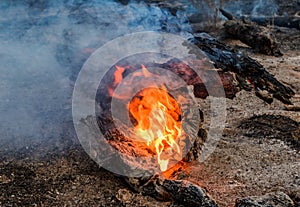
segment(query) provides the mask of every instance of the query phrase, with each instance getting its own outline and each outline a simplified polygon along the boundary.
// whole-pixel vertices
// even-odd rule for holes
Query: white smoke
[[[222,8],[228,11],[237,17],[245,15],[258,16],[272,16],[277,14],[278,12],[278,6],[274,0],[229,0],[225,2],[223,2]]]
[[[278,7],[274,1],[272,0],[256,0],[254,3],[254,7],[252,11],[252,16],[272,16],[277,14],[278,12]]]
[[[17,147],[24,147],[36,142],[56,140],[60,137],[66,136],[64,132],[65,123],[71,121],[71,96],[75,79],[83,63],[94,50],[108,41],[121,35],[139,31],[158,31],[162,30],[174,32],[180,32],[180,27],[188,28],[182,16],[180,21],[168,12],[153,5],[149,6],[144,3],[131,3],[125,6],[115,1],[103,0],[95,0],[85,1],[75,0],[53,1],[33,0],[19,1],[2,0],[0,4],[0,107],[0,144],[9,143]]]

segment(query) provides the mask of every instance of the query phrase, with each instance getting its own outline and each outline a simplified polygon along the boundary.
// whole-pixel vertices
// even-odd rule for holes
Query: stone
[[[273,192],[275,193],[270,193],[263,196],[256,196],[239,199],[236,200],[236,202],[235,207],[295,207],[295,205],[294,203],[289,196],[282,192]]]

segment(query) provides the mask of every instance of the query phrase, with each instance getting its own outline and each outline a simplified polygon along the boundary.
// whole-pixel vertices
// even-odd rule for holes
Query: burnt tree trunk
[[[249,19],[253,22],[257,23],[259,25],[264,26],[273,25],[281,27],[293,28],[300,29],[300,17],[295,15],[296,16],[244,16],[240,19]],[[236,18],[233,15],[226,11],[222,9],[220,9],[220,11],[228,20],[232,20]]]
[[[279,48],[279,46],[274,36],[269,28],[261,26],[249,20],[244,19],[240,20],[236,19],[230,14],[224,10],[220,10],[229,20],[225,22],[224,27],[226,32],[231,36],[235,38],[248,45],[258,52],[268,55],[278,56],[282,56],[282,54]]]
[[[292,104],[290,98],[295,94],[292,89],[284,85],[279,81],[271,74],[259,63],[257,61],[242,53],[234,50],[205,33],[200,33],[198,34],[194,34],[194,39],[190,40],[199,47],[209,58],[213,62],[215,67],[221,69],[219,72],[220,74],[228,72],[235,74],[237,82],[237,86],[240,90],[244,90],[249,91],[254,89],[257,96],[270,104],[273,100],[275,98],[286,104]]]
[[[260,17],[250,16],[248,17],[251,21],[263,26],[272,25],[278,26],[280,27],[295,28],[299,30],[300,30],[300,17],[296,16],[285,16],[267,17]]]
[[[114,164],[122,166],[124,175],[128,169],[130,176],[122,176],[124,179],[132,189],[145,195],[149,195],[159,200],[166,201],[174,201],[185,206],[206,207],[218,207],[216,203],[200,186],[184,180],[178,180],[178,177],[184,169],[186,163],[197,159],[200,154],[202,147],[207,135],[205,130],[201,128],[201,123],[199,128],[198,137],[194,142],[192,147],[182,161],[177,164],[162,174],[156,174],[152,175],[151,170],[152,170],[158,167],[149,160],[148,164],[135,162],[134,156],[146,156],[150,153],[142,143],[136,142],[129,137],[125,136],[114,127],[114,122],[105,111],[102,115],[95,119],[92,117],[88,117],[82,121],[82,124],[95,126],[95,130],[99,126],[104,135],[107,140],[100,139],[90,147],[91,152],[88,152],[97,163],[103,163],[102,166]],[[108,149],[103,142],[107,142],[121,154],[116,156],[116,153]],[[131,171],[136,171],[136,178],[132,175]],[[90,129],[88,133],[98,132],[90,128]]]

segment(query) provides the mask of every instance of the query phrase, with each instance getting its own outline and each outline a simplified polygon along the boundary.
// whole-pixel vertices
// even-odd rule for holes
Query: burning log
[[[172,59],[164,63],[145,63],[145,65],[136,66],[116,65],[107,73],[107,77],[103,78],[97,93],[97,100],[101,107],[100,111],[97,111],[97,117],[86,117],[81,124],[95,127],[95,131],[89,127],[87,134],[94,133],[93,137],[99,137],[99,140],[93,140],[93,144],[86,144],[89,148],[91,157],[107,170],[112,163],[119,168],[118,174],[122,175],[129,185],[134,189],[142,193],[163,200],[173,200],[188,206],[217,206],[214,200],[209,197],[201,187],[189,182],[180,179],[180,174],[184,172],[185,167],[189,162],[198,160],[207,137],[207,132],[202,128],[203,118],[203,112],[198,109],[196,104],[185,98],[183,94],[190,94],[188,86],[193,86],[195,97],[205,98],[209,95],[218,95],[218,90],[214,85],[223,85],[226,97],[233,98],[237,92],[243,89],[248,90],[255,89],[258,96],[268,102],[276,98],[285,103],[289,104],[293,91],[279,82],[257,62],[249,57],[233,50],[206,34],[196,34],[192,42],[202,50],[216,67],[205,70],[202,66],[198,68],[206,80],[201,80],[193,70],[186,64],[176,59]],[[158,79],[161,75],[147,69],[148,67],[161,68],[164,74],[166,70],[177,74],[184,82],[179,82],[171,77],[166,77],[172,80],[172,86],[158,85],[153,79]],[[116,119],[113,115],[112,103],[114,99],[116,108],[124,108],[129,119],[124,122],[122,116]],[[143,84],[150,83],[151,87],[143,88],[134,80],[143,75]],[[129,93],[118,93],[117,88],[121,88],[127,92],[133,92],[134,97]],[[212,87],[212,94],[208,94],[206,87]],[[100,129],[105,139],[98,135]],[[190,133],[183,133],[187,126]],[[174,100],[184,100],[179,104]],[[190,48],[192,54],[196,48]],[[259,95],[266,92],[267,96]],[[181,124],[188,122],[188,126]]]
[[[258,52],[262,53],[267,55],[282,56],[282,54],[279,48],[279,46],[276,40],[274,35],[272,33],[269,28],[257,25],[257,24],[246,19],[245,18],[241,20],[236,19],[229,13],[221,9],[220,10],[225,17],[229,19],[229,20],[225,22],[224,26],[227,33],[235,38],[240,40],[254,49]]]
[[[202,70],[203,77],[209,77],[205,84],[198,76],[194,70],[193,70],[187,65],[183,63],[176,59],[173,59],[168,62],[163,64],[155,64],[155,66],[169,70],[176,74],[180,77],[189,85],[194,86],[194,93],[195,97],[204,99],[208,97],[209,95],[214,96],[218,96],[218,86],[223,85],[226,98],[233,99],[240,90],[237,83],[236,77],[234,73],[229,71],[213,70]],[[212,94],[209,94],[206,87],[210,87]]]
[[[192,183],[177,179],[181,171],[184,171],[186,163],[196,160],[200,157],[203,145],[207,137],[206,131],[202,127],[203,117],[203,113],[198,109],[196,104],[191,104],[184,94],[189,93],[184,82],[182,86],[178,83],[169,87],[156,85],[151,78],[157,78],[155,73],[151,73],[143,64],[141,67],[126,67],[118,65],[114,67],[113,73],[108,75],[111,79],[104,79],[104,87],[100,88],[98,96],[101,105],[101,109],[96,119],[92,117],[82,120],[82,124],[95,127],[95,130],[89,128],[89,133],[96,133],[98,126],[105,139],[98,138],[91,148],[89,154],[94,155],[94,159],[104,167],[113,164],[119,167],[118,174],[121,174],[130,186],[134,189],[146,195],[150,195],[158,199],[169,201],[175,201],[181,203],[186,206],[202,206],[213,207],[218,205],[200,187]],[[115,98],[117,108],[125,108],[129,114],[129,123],[113,116],[113,110],[111,104]],[[149,82],[155,84],[142,90],[137,80],[138,76],[143,76],[143,83]],[[118,83],[125,92],[119,95],[116,90]],[[121,82],[127,75],[132,78],[126,79],[126,81]],[[127,92],[135,91],[136,88],[138,92],[133,92],[134,96]],[[175,99],[180,102],[180,109],[178,104]],[[189,130],[189,134],[185,133],[185,130]],[[142,68],[141,72],[138,68]]]
[[[123,176],[124,180],[136,191],[145,195],[149,195],[159,200],[168,201],[174,201],[185,206],[196,206],[216,207],[218,206],[214,200],[200,187],[190,182],[177,179],[181,171],[184,171],[185,163],[191,160],[195,160],[199,155],[202,145],[206,138],[206,130],[200,129],[198,133],[198,137],[193,144],[193,146],[189,152],[183,160],[173,167],[162,173],[153,175],[147,170],[152,170],[158,168],[150,161],[146,163],[139,163],[125,155],[136,156],[148,156],[150,153],[146,146],[127,137],[120,133],[113,125],[113,120],[105,113],[97,118],[97,122],[95,123],[93,117],[88,117],[82,121],[82,124],[93,125],[96,129],[99,125],[101,129],[105,131],[105,136],[108,142],[120,152],[120,155],[116,155],[113,151],[107,149],[104,144],[105,140],[99,139],[97,144],[91,147],[91,151],[95,150],[103,152],[102,154],[89,152],[91,154],[95,154],[94,160],[103,161],[103,165],[113,162],[113,164],[122,166],[124,173],[131,171],[135,171],[138,177]],[[89,130],[89,133],[93,133],[95,130]]]

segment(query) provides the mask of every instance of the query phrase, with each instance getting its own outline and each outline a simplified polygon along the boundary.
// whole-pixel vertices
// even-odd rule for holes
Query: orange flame
[[[124,68],[117,66],[116,65],[116,70],[114,74],[114,86],[115,86],[121,82],[123,78],[122,75],[125,69],[126,68]]]
[[[167,90],[163,85],[159,87],[153,84],[153,86],[142,90],[134,96],[127,106],[130,113],[134,119],[135,123],[135,129],[136,133],[141,139],[145,141],[150,150],[157,155],[157,161],[162,172],[163,171],[167,171],[170,159],[181,160],[181,150],[177,142],[177,138],[181,133],[181,122],[180,109],[178,104],[174,98],[170,96]],[[138,71],[133,74],[133,77],[138,76],[143,76],[146,78],[153,76],[154,74],[150,73],[144,65],[142,65],[142,73]],[[117,69],[114,75],[115,76],[115,80],[114,84],[121,81],[124,68],[116,66]]]

